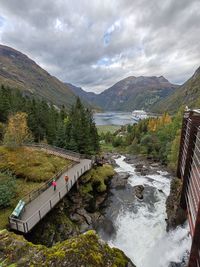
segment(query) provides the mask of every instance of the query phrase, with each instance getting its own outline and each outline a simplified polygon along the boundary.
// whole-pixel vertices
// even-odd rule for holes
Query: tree
[[[0,171],[0,209],[5,208],[9,206],[10,206],[12,198],[15,196],[16,186],[15,176],[14,178],[11,174],[12,173],[5,172],[7,173],[1,173]]]
[[[4,144],[12,147],[15,146],[19,146],[26,142],[28,142],[32,140],[32,136],[27,124],[27,114],[22,112],[19,112],[14,115],[11,115],[9,118],[8,125],[7,125],[4,137]]]

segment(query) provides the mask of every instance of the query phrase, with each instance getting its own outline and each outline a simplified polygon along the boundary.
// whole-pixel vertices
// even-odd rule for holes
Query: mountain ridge
[[[58,79],[50,74],[45,70],[40,67],[36,62],[31,59],[26,55],[8,46],[0,45],[0,83],[12,88],[16,88],[23,91],[29,95],[33,95],[44,99],[54,104],[59,106],[64,105],[68,107],[75,102],[76,98],[75,94],[63,83]]]
[[[95,94],[93,93],[84,91],[81,87],[73,87],[72,90],[81,97],[93,104],[97,105],[105,110],[116,110],[130,111],[134,109],[142,109],[151,110],[154,103],[159,101],[172,93],[179,86],[170,83],[164,76],[141,76],[137,77],[133,76],[129,76],[119,81],[110,87],[99,94]]]
[[[200,105],[200,67],[196,69],[196,70],[192,76],[172,94],[155,105],[153,109],[155,111],[161,110],[162,112],[169,111],[174,112],[178,109],[183,106],[187,106],[190,108],[198,108]]]

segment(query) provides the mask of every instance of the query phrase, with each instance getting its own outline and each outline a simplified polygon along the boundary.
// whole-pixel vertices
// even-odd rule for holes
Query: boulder
[[[127,178],[126,180],[124,175],[123,173],[122,178],[120,174],[121,173],[116,173],[118,174],[114,175],[111,181],[111,188],[119,189],[123,189],[127,184]]]
[[[88,226],[89,225],[92,223],[92,219],[91,218],[88,214],[86,210],[82,208],[83,209],[79,209],[75,212],[78,214],[84,217],[86,222],[87,222]]]
[[[139,165],[138,163],[135,167],[135,171],[137,172],[141,172],[143,168],[143,164],[141,162]]]
[[[143,196],[144,186],[140,185],[134,187],[134,192],[136,197],[141,200],[143,199]]]

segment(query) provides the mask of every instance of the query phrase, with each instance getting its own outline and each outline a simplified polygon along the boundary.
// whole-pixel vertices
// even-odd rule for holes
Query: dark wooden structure
[[[189,260],[188,267],[200,267],[200,110],[189,110],[184,113],[181,136],[179,156],[177,172],[177,176],[182,179],[183,183],[182,191],[181,196],[181,207],[187,211],[190,228],[191,235],[192,239],[192,243]]]

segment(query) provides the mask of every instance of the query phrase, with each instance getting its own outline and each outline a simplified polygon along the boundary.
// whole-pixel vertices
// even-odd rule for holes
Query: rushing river
[[[113,190],[109,207],[106,212],[108,217],[114,224],[116,231],[115,235],[107,239],[110,245],[117,247],[124,251],[127,256],[130,257],[137,267],[168,267],[172,261],[175,265],[170,266],[182,266],[181,264],[176,265],[175,263],[180,263],[186,255],[191,246],[191,242],[188,225],[176,229],[170,232],[166,233],[166,209],[165,205],[166,199],[170,192],[170,176],[167,172],[157,171],[156,174],[143,176],[136,173],[134,166],[125,162],[123,156],[115,160],[117,164],[116,172],[126,172],[130,174],[128,181],[128,186],[125,190]],[[143,185],[145,189],[143,201],[133,198],[133,187],[138,185]],[[99,232],[102,235],[103,230]]]

